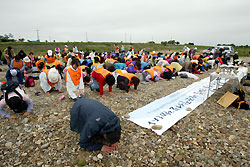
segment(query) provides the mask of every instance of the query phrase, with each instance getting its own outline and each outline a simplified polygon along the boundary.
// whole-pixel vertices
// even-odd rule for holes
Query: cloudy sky
[[[0,28],[0,35],[11,33],[17,38],[23,38],[33,40],[37,39],[37,29],[41,41],[50,41],[54,40],[59,41],[107,41],[118,42],[123,41],[130,42],[147,42],[152,40],[159,42],[174,39],[183,43],[193,42],[202,45],[215,45],[218,43],[233,43],[239,45],[250,45],[250,0],[70,0],[0,0],[1,7],[0,12],[1,25]]]

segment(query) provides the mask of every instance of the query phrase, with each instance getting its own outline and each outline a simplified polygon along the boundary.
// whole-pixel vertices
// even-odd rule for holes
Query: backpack
[[[244,109],[249,110],[249,106],[246,101],[245,97],[245,93],[241,88],[235,92],[233,93],[239,96],[239,98],[235,101],[233,102],[233,106],[236,108],[240,109]]]
[[[35,82],[33,77],[31,76],[26,76],[25,79],[25,85],[24,83],[25,87],[34,87],[35,86]]]
[[[6,104],[9,106],[8,99],[8,94],[12,92],[14,92],[19,96],[22,101],[23,99],[23,98],[21,94],[17,91],[16,90],[17,87],[19,87],[19,83],[15,81],[9,81],[7,82],[2,85],[1,86],[1,91],[3,91],[5,99]],[[13,110],[16,112],[19,112],[17,111]],[[3,97],[4,96],[0,97],[3,98]]]

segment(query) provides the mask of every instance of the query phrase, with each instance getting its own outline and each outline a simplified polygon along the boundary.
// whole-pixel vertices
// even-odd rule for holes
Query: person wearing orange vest
[[[108,70],[101,68],[99,68],[97,69],[92,72],[92,76],[93,84],[91,84],[90,88],[93,92],[95,90],[100,91],[100,95],[105,98],[104,94],[103,93],[103,86],[107,83],[109,86],[109,94],[112,95],[112,86],[114,85],[115,81],[115,79],[111,72],[108,71]]]
[[[55,66],[55,62],[56,58],[52,51],[53,50],[48,50],[47,53],[46,57],[45,55],[46,67],[49,68],[53,68],[51,67]]]
[[[128,65],[127,72],[131,73],[135,73],[134,74],[138,72],[140,72],[141,64],[141,62],[139,61],[133,61]]]
[[[84,86],[82,73],[79,60],[75,58],[73,59],[72,60],[71,65],[68,67],[66,72],[65,79],[67,91],[69,95],[69,97],[73,99],[74,100],[79,97],[83,96],[84,94]]]
[[[25,69],[26,73],[28,73],[32,71],[32,64],[30,59],[27,55],[23,60],[25,64]]]
[[[114,46],[115,53],[119,53],[119,48],[116,43]]]
[[[62,84],[61,77],[59,73],[55,68],[50,68],[52,69],[46,69],[41,72],[39,76],[40,81],[40,85],[44,92],[49,96],[51,95],[50,92],[53,88],[56,90],[58,90],[59,94],[60,93],[64,92],[60,89],[62,89]]]
[[[138,84],[139,86],[140,79],[136,77],[136,75],[135,74],[127,73],[121,73],[117,78],[117,88],[120,88],[121,90],[125,90],[128,94],[130,86],[134,85],[134,89],[137,90]]]
[[[147,82],[149,82],[150,80],[156,82],[160,80],[161,78],[159,74],[154,70],[152,69],[147,69],[143,71],[142,74],[142,79],[145,84],[145,80]]]
[[[94,57],[93,61],[94,60],[92,65],[91,68],[92,72],[93,71],[98,68],[103,68],[102,64],[100,64],[100,60],[99,57]]]
[[[83,81],[86,86],[90,81],[90,79],[91,71],[89,67],[85,65],[81,65],[80,67],[82,72]]]
[[[129,73],[125,70],[117,69],[113,72],[112,73],[115,79],[115,83],[117,83],[117,78],[120,74],[125,73]]]
[[[179,52],[177,52],[173,55],[173,59],[172,62],[178,62],[179,54]]]
[[[201,55],[194,55],[192,59],[195,60],[199,60],[201,57]]]
[[[38,60],[35,64],[38,70],[38,71],[42,72],[41,71],[46,69],[45,64],[46,63],[42,60]]]
[[[163,78],[168,80],[172,79],[172,76],[173,78],[175,71],[176,73],[176,69],[170,65],[168,66],[166,66],[165,71],[163,73]]]
[[[163,77],[163,74],[165,70],[165,68],[160,66],[154,66],[152,69],[156,71],[158,74],[159,75],[161,76],[159,77]]]
[[[25,64],[23,60],[19,58],[21,57],[18,55],[12,60],[11,61],[10,67],[12,68],[15,67],[19,68],[21,72],[24,72],[25,66]]]

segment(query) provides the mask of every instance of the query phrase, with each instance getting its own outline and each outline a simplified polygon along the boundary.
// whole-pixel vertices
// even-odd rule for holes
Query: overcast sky
[[[55,39],[57,41],[86,41],[86,33],[88,41],[107,41],[118,42],[123,41],[130,42],[147,42],[152,40],[159,42],[174,39],[183,43],[194,42],[195,44],[208,45],[215,45],[218,43],[233,43],[239,45],[250,45],[250,0],[70,0],[0,0],[1,7],[0,12],[0,18],[1,22],[0,31],[0,35],[11,33],[17,38],[23,38],[33,40],[37,39],[37,30],[39,30],[39,36],[41,41],[51,41]]]

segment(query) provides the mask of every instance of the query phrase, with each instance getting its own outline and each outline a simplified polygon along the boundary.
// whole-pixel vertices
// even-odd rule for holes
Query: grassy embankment
[[[16,54],[22,49],[27,54],[32,51],[35,55],[41,55],[45,54],[48,49],[54,50],[57,46],[58,47],[62,50],[66,44],[68,45],[71,50],[75,44],[78,48],[78,50],[84,50],[82,51],[90,50],[88,51],[95,50],[98,52],[105,51],[109,51],[113,50],[114,43],[115,44],[117,44],[120,48],[122,44],[124,45],[126,50],[127,50],[131,47],[132,47],[137,51],[141,49],[144,49],[148,51],[163,51],[161,52],[169,51],[169,49],[172,51],[182,51],[184,45],[167,45],[165,46],[160,44],[144,43],[125,43],[103,42],[64,42],[66,43],[58,42],[54,42],[56,43],[50,42],[47,43],[43,42],[0,42],[0,49],[3,53],[3,50],[8,46],[12,46]],[[250,48],[235,47],[235,51],[238,51],[239,56],[249,56],[249,54]],[[197,47],[198,49],[198,53],[203,50],[209,47],[209,46],[190,45],[189,47]]]

